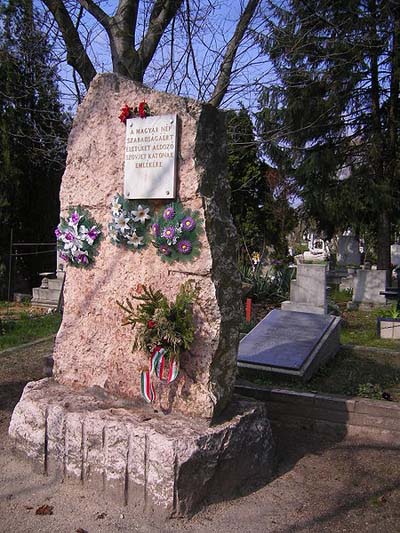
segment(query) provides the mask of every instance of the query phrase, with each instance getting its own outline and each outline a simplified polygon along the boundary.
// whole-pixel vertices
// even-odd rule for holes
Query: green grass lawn
[[[343,311],[342,315],[343,321],[342,325],[341,340],[341,344],[349,344],[374,347],[387,348],[400,351],[400,341],[396,340],[382,339],[377,336],[377,317],[382,316],[386,311],[382,309],[373,309],[375,310],[363,311],[359,310],[355,311]]]
[[[384,392],[388,393],[394,401],[400,401],[400,355],[389,353],[359,352],[347,349],[342,349],[337,356],[320,369],[306,384],[300,378],[283,377],[276,374],[245,369],[240,369],[239,376],[259,385],[278,388],[286,388],[305,391],[319,392],[362,397],[377,399],[381,399]]]
[[[11,319],[5,315],[0,316],[0,350],[15,346],[55,334],[58,330],[61,322],[61,316],[58,312],[44,315],[31,315],[26,312],[21,312],[18,314],[14,314]]]

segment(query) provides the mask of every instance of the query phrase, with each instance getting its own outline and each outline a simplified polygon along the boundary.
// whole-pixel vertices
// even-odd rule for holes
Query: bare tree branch
[[[92,0],[78,0],[79,4],[89,12],[108,32],[109,30],[110,23],[112,19]]]
[[[249,0],[247,5],[238,22],[233,36],[229,42],[221,65],[217,83],[210,99],[209,103],[217,107],[220,105],[227,90],[230,82],[231,74],[236,54],[239,46],[253,16],[261,0]]]
[[[169,24],[176,14],[183,2],[183,0],[156,0],[151,14],[148,28],[146,33],[138,50],[140,64],[138,66],[142,73],[140,81],[142,81],[144,73],[151,60],[152,59],[158,44],[164,32]]]
[[[73,23],[69,14],[64,4],[61,0],[43,0],[45,4],[51,12],[56,20],[66,45],[67,53],[67,63],[78,71],[87,90],[96,73],[95,69],[81,42],[79,34]]]

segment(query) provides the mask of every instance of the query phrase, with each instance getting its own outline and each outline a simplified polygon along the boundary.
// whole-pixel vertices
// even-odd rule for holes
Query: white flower
[[[119,217],[115,219],[115,227],[123,233],[125,233],[125,231],[129,230],[129,222],[130,218],[124,216],[124,213],[122,213]]]
[[[137,248],[141,245],[144,245],[143,241],[142,243],[144,237],[141,237],[136,234],[136,229],[129,237],[127,241],[128,246],[129,245],[133,245],[136,249]]]
[[[144,208],[140,205],[139,204],[137,210],[132,210],[132,214],[134,218],[134,222],[139,222],[139,221],[143,224],[144,224],[146,219],[150,219],[149,210],[149,208]]]
[[[113,198],[111,206],[112,208],[112,212],[113,216],[118,216],[120,213],[122,206],[122,205],[119,201],[119,197],[117,196]]]
[[[118,237],[118,232],[116,228],[110,225],[109,228],[109,237],[111,241],[119,242]]]

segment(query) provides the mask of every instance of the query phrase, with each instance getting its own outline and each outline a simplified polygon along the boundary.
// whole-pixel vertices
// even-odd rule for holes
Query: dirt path
[[[191,531],[216,533],[247,532],[297,532],[398,532],[400,528],[400,447],[384,447],[364,442],[332,442],[304,433],[276,430],[278,445],[278,460],[275,478],[270,484],[233,501],[211,505],[190,520],[170,520],[161,524],[154,518],[146,518],[137,510],[115,505],[104,497],[78,485],[60,484],[52,479],[33,473],[29,464],[13,455],[7,433],[10,415],[26,381],[41,378],[42,357],[51,352],[52,342],[47,342],[28,349],[0,355],[0,533],[46,532],[71,533],[84,530],[90,533]],[[53,515],[35,516],[36,509],[43,505],[52,506]]]

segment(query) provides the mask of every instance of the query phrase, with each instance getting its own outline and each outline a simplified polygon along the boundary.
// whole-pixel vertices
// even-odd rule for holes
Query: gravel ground
[[[156,516],[145,517],[139,509],[120,507],[103,496],[79,485],[65,484],[32,472],[31,466],[23,460],[13,455],[7,433],[11,413],[26,381],[41,378],[41,358],[51,352],[52,342],[46,342],[30,348],[0,355],[0,533],[46,532],[79,533],[148,532],[192,531],[197,532],[280,532],[400,532],[400,443],[393,447],[366,442],[326,440],[304,432],[275,429],[278,453],[275,477],[269,484],[231,501],[212,504],[189,520],[169,520],[161,523]],[[43,506],[53,514],[36,515],[37,509]]]

